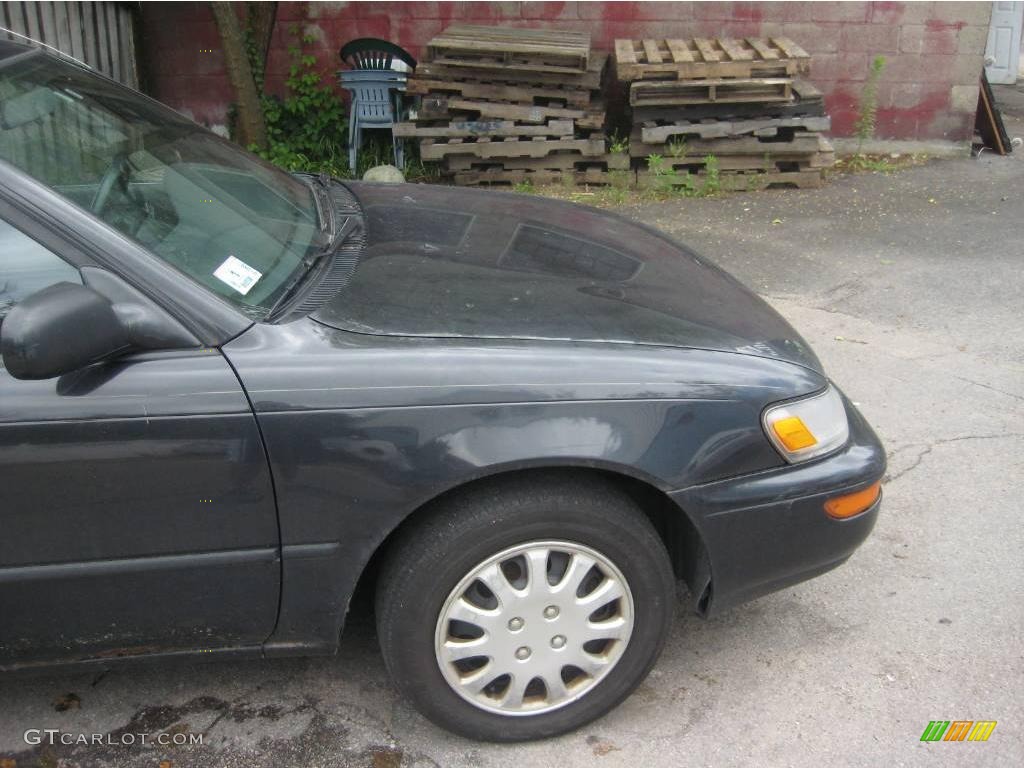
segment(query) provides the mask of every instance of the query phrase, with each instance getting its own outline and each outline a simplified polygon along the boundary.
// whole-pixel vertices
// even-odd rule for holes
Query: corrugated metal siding
[[[67,3],[53,2],[0,2],[0,26],[47,44],[87,64],[97,70],[131,87],[138,87],[138,74],[136,65],[132,6],[126,3],[102,2]],[[61,100],[55,105],[52,115],[0,131],[0,157],[50,185],[80,184],[99,177],[110,162],[110,156],[95,151],[95,147],[108,145],[117,139],[106,135],[110,128],[93,113],[70,101]],[[0,101],[20,92],[17,83],[0,83]],[[0,32],[0,38],[8,36]]]
[[[138,88],[138,72],[135,45],[133,12],[130,3],[112,2],[0,2],[0,26],[50,45],[130,87]]]

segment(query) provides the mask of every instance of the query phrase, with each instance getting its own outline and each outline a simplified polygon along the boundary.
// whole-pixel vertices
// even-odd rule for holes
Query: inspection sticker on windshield
[[[241,294],[246,295],[262,276],[260,272],[233,256],[229,256],[214,272],[214,276]]]

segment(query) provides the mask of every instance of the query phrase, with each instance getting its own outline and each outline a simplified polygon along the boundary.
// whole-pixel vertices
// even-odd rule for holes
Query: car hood
[[[732,352],[782,359],[820,371],[821,365],[806,343],[781,316],[727,273],[656,230],[592,208],[526,195],[427,185],[394,185],[349,183],[367,218],[367,243],[354,275],[344,288],[311,316],[314,320],[336,329],[367,334],[399,336],[560,340],[658,345]]]

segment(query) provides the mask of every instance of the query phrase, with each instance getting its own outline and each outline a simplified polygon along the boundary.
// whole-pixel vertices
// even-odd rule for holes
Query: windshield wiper
[[[345,216],[340,227],[333,231],[331,239],[325,247],[318,251],[303,258],[290,279],[284,286],[281,294],[271,307],[267,315],[268,318],[273,316],[292,299],[308,275],[313,272],[323,259],[334,254],[339,246],[344,243],[360,223],[356,215]]]
[[[331,179],[326,174],[322,173],[315,176],[309,176],[309,186],[313,195],[321,233],[326,233],[327,238],[322,247],[327,249],[332,246],[337,237],[335,230],[335,218],[330,193]]]

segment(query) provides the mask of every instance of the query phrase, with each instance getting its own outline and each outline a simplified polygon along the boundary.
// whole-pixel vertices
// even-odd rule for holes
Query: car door
[[[258,646],[273,630],[278,607],[280,576],[276,510],[267,461],[255,419],[236,375],[217,349],[164,350],[133,355],[47,380],[17,380],[0,365],[0,668],[136,654]],[[29,294],[55,282],[82,280],[71,255],[55,253],[0,216],[0,318]]]

